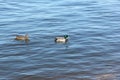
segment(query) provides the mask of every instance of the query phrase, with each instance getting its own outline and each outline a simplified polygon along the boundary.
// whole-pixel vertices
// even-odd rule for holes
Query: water
[[[13,1],[7,0],[0,0],[0,80],[111,80],[120,80],[120,41],[120,0],[11,0]],[[63,35],[68,33],[69,37],[69,41],[65,44],[58,44],[54,42],[54,37]],[[30,38],[30,42],[26,43],[23,41],[14,41],[15,35],[20,34],[24,35],[24,34],[28,33]]]

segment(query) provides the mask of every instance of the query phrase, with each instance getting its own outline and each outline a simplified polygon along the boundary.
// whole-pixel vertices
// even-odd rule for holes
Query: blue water
[[[120,0],[0,0],[0,80],[120,80]],[[54,42],[54,38],[57,36],[61,36],[66,34],[70,35],[69,36],[69,41],[65,44],[59,44]],[[27,43],[23,41],[17,41],[13,39],[18,35],[24,35],[28,33],[31,40]]]

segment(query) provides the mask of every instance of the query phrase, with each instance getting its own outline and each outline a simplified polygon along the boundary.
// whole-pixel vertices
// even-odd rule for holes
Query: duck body
[[[21,35],[17,35],[15,39],[16,40],[26,40],[24,41],[29,40],[28,34],[24,35],[26,36]]]
[[[62,43],[64,43],[68,41],[68,36],[66,35],[62,37],[57,37],[55,38],[55,42]]]

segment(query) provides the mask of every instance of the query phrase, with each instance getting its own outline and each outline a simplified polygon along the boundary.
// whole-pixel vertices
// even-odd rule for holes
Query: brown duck
[[[28,34],[24,35],[26,36],[21,35],[17,35],[15,39],[16,40],[25,40],[25,41],[29,40]]]

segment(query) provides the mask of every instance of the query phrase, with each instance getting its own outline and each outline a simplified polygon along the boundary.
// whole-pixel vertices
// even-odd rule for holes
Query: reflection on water
[[[115,80],[116,78],[115,74],[101,74],[103,75],[99,75],[97,78],[97,80]]]
[[[79,0],[62,0],[58,1],[52,0],[36,0],[38,1],[30,0],[15,0],[11,1],[7,0],[1,0],[0,3],[0,61],[0,80],[58,80],[105,80],[109,79],[116,80],[120,80],[120,66],[119,68],[120,62],[120,49],[119,51],[120,45],[120,24],[119,26],[120,20],[120,1],[118,0]],[[65,44],[61,43],[55,43],[54,41],[55,37],[60,35],[64,35],[66,34],[70,35],[69,41]],[[30,38],[30,41],[26,43],[25,41],[18,41],[14,40],[16,34],[25,34],[28,33]]]
[[[28,76],[21,77],[16,80],[52,80],[54,79],[42,77],[32,75],[28,75]]]

